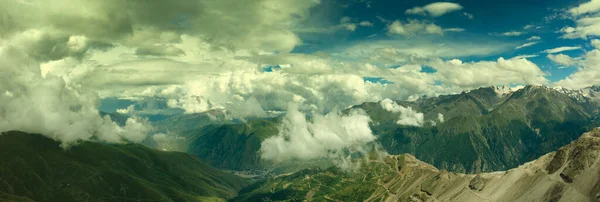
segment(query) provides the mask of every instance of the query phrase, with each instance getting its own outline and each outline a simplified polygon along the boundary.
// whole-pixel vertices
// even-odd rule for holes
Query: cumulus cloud
[[[65,148],[80,141],[94,140],[115,143],[126,141],[139,142],[145,139],[147,134],[151,129],[144,120],[133,118],[127,120],[125,126],[121,127],[111,121],[109,116],[101,117],[95,107],[99,97],[75,86],[67,85],[63,79],[49,75],[42,77],[39,64],[36,60],[28,56],[23,50],[10,45],[0,47],[0,70],[0,91],[4,92],[0,97],[0,131],[15,130],[42,134],[61,142],[61,146]]]
[[[600,11],[600,1],[596,0],[591,0],[591,1],[583,3],[575,7],[568,10],[569,13],[575,16],[577,16],[595,12]]]
[[[598,39],[592,39],[591,42],[591,44],[594,48],[599,49],[600,49],[600,40]]]
[[[393,113],[400,113],[400,116],[396,123],[400,125],[413,126],[419,127],[423,126],[424,122],[424,114],[418,112],[414,110],[410,107],[405,107],[398,104],[390,99],[385,98],[387,99],[385,99],[381,101],[380,102],[381,107],[386,110]]]
[[[484,61],[463,63],[462,61],[456,59],[448,61],[437,60],[429,63],[428,65],[436,69],[435,79],[440,81],[444,84],[458,87],[464,89],[470,89],[482,86],[491,86],[515,83],[519,83],[537,85],[543,85],[548,83],[548,80],[543,76],[547,75],[534,63],[524,58],[514,58],[508,59],[500,58],[495,61]]]
[[[578,89],[582,88],[587,87],[593,84],[600,84],[600,50],[595,49],[585,54],[580,64],[580,68],[576,72],[561,80],[554,83],[554,85],[560,86],[573,89]]]
[[[133,114],[135,111],[135,105],[131,105],[126,108],[122,109],[117,109],[116,112],[120,114]]]
[[[117,42],[136,47],[165,43],[177,40],[177,35],[188,34],[201,37],[220,47],[239,49],[252,49],[272,51],[289,51],[302,41],[291,30],[295,23],[306,17],[310,8],[319,4],[318,0],[303,0],[281,1],[275,0],[240,2],[232,0],[217,0],[199,1],[177,0],[168,2],[151,0],[136,0],[126,3],[116,0],[93,2],[82,0],[60,0],[51,2],[41,1],[12,1],[4,3],[0,10],[2,22],[0,26],[0,35],[6,36],[32,28],[45,27],[67,35],[73,34],[85,36],[93,41]],[[141,53],[160,54],[160,48],[142,49]],[[177,54],[177,50],[165,52],[169,54]]]
[[[367,151],[365,145],[374,141],[376,138],[372,133],[369,127],[370,117],[360,110],[354,110],[343,116],[339,111],[334,111],[324,115],[315,114],[311,119],[307,119],[306,114],[299,111],[297,104],[290,104],[283,119],[279,134],[275,136],[268,138],[261,143],[261,157],[266,160],[270,160],[278,162],[289,160],[306,160],[326,158],[332,160],[339,166],[347,166],[349,155],[353,153],[360,153],[365,154]]]
[[[586,39],[591,36],[600,36],[600,17],[598,17],[598,11],[600,11],[600,1],[596,0],[594,0],[587,2],[583,3],[573,8],[569,9],[567,13],[571,15],[573,20],[575,21],[575,27],[567,26],[560,30],[563,34],[560,38],[566,38],[570,39],[577,38],[581,38]]]
[[[434,17],[438,17],[448,13],[460,10],[463,8],[460,4],[448,2],[435,2],[426,5],[422,7],[416,7],[406,10],[406,14],[420,15],[424,15],[428,14]]]
[[[392,22],[392,23],[388,25],[388,34],[396,34],[401,35],[408,36],[420,33],[435,34],[442,35],[444,31],[441,27],[432,23],[422,21],[414,20],[410,20],[406,23],[397,20]]]
[[[438,113],[438,117],[437,118],[440,123],[444,123],[445,119],[444,121],[444,115],[440,113]]]

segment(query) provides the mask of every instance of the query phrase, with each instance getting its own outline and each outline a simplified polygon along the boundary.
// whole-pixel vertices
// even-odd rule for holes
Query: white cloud
[[[524,44],[523,44],[516,47],[515,49],[520,49],[526,47],[532,46],[540,42],[529,42]]]
[[[270,160],[278,162],[289,160],[307,160],[324,158],[332,160],[339,166],[344,167],[349,154],[358,152],[364,154],[367,150],[363,147],[368,143],[373,142],[376,138],[372,133],[369,127],[370,117],[362,111],[356,110],[352,111],[347,115],[343,115],[338,111],[331,112],[325,115],[316,114],[309,120],[306,115],[298,110],[298,106],[294,104],[290,104],[284,117],[278,135],[266,139],[262,142],[260,151],[262,159]]]
[[[419,33],[436,34],[442,35],[444,31],[441,27],[432,23],[425,22],[416,20],[409,20],[408,23],[404,23],[398,20],[392,22],[392,23],[388,25],[388,34],[396,34],[400,35],[409,36],[414,35]]]
[[[446,122],[445,121],[444,118],[444,115],[440,113],[438,113],[438,117],[437,117],[439,122],[442,123]]]
[[[509,31],[511,32],[507,32],[501,33],[501,35],[506,36],[520,36],[524,34],[525,34],[525,33],[517,31]]]
[[[540,55],[530,54],[528,55],[519,55],[512,58],[510,59],[525,59],[530,58],[537,57]]]
[[[466,12],[463,12],[463,15],[472,20],[473,18],[474,20],[474,16],[473,15]]]
[[[405,14],[422,15],[428,14],[434,17],[438,17],[448,13],[460,10],[463,8],[460,4],[448,2],[434,2],[436,3],[431,3],[422,7],[416,7],[406,10]]]
[[[594,49],[586,54],[581,62],[581,66],[578,71],[570,75],[566,78],[554,83],[554,85],[574,89],[578,89],[586,87],[600,83],[600,50]]]
[[[535,27],[535,25],[525,25],[523,29],[530,29]]]
[[[462,28],[461,28],[446,28],[442,30],[445,32],[462,32],[466,30]]]
[[[48,28],[64,35],[83,35],[91,41],[98,41],[138,47],[164,43],[176,40],[178,35],[185,34],[203,38],[215,46],[234,49],[245,49],[288,52],[301,42],[300,38],[290,30],[298,23],[308,17],[309,9],[321,2],[317,0],[299,0],[283,1],[275,0],[239,2],[234,0],[213,0],[199,1],[177,0],[167,2],[159,1],[142,1],[124,4],[118,0],[110,0],[95,2],[83,0],[58,0],[53,2],[41,1],[22,3],[18,1],[5,2],[0,10],[4,20],[0,27],[0,35],[8,35],[32,28]]]
[[[591,44],[594,48],[599,49],[600,49],[600,40],[598,39],[592,39],[591,42]]]
[[[414,110],[410,107],[405,107],[398,104],[390,99],[386,98],[380,102],[381,107],[386,110],[393,113],[400,113],[400,115],[396,123],[400,125],[413,126],[419,127],[423,126],[424,122],[424,114],[418,112]]]
[[[124,109],[117,109],[116,112],[120,114],[133,114],[135,111],[134,106],[135,108],[135,105],[131,105],[126,108]]]
[[[590,12],[597,12],[597,5],[600,5],[599,1],[594,0],[594,1],[586,3],[580,5],[580,7],[571,9],[570,12],[574,15],[573,19],[575,20],[575,27],[568,26],[561,29],[560,32],[565,33],[560,37],[570,39],[579,38],[586,39],[591,36],[600,36],[600,18],[597,14],[591,15],[578,15]]]
[[[553,54],[548,54],[547,57],[548,58],[553,62],[557,64],[564,65],[563,68],[575,65],[579,63],[579,60],[573,58],[567,55],[563,54],[559,54],[551,55]]]
[[[485,61],[464,63],[459,60],[453,61],[443,61],[439,60],[427,64],[436,69],[435,80],[440,80],[443,84],[465,89],[470,89],[482,86],[490,86],[503,85],[517,83],[540,85],[547,84],[548,80],[543,76],[547,75],[537,65],[526,59],[522,58],[514,58],[508,59],[500,58],[496,61]]]
[[[374,24],[368,21],[362,21],[358,24],[361,26],[368,27],[372,27],[373,25]]]
[[[598,0],[592,0],[588,2],[586,2],[581,4],[576,7],[572,8],[568,10],[569,13],[575,16],[584,15],[582,14],[592,13],[600,11],[600,1]]]
[[[129,118],[124,127],[120,127],[107,116],[101,118],[96,108],[98,96],[77,86],[68,85],[63,79],[51,75],[41,76],[39,63],[25,54],[22,49],[16,48],[10,44],[0,47],[0,69],[4,70],[0,74],[0,89],[6,93],[0,95],[0,112],[0,131],[15,130],[42,134],[61,142],[61,147],[68,147],[80,141],[95,140],[116,143],[126,141],[139,142],[145,139],[151,128],[142,120],[134,118]]]
[[[534,41],[541,40],[541,37],[537,36],[532,36],[526,40],[530,41]]]
[[[581,47],[573,46],[562,46],[564,47],[559,47],[551,49],[548,49],[541,52],[546,53],[551,53],[549,54],[564,52],[566,51],[577,50],[581,49]]]

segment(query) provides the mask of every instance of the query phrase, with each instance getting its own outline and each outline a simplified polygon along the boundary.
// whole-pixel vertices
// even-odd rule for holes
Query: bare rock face
[[[485,186],[485,182],[483,178],[479,175],[475,175],[477,176],[471,180],[468,187],[472,190],[479,191],[483,190],[484,186]]]

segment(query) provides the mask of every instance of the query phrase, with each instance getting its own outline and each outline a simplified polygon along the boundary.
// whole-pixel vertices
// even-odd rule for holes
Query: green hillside
[[[110,145],[88,142],[72,147],[65,151],[59,147],[59,143],[40,135],[12,131],[0,134],[0,194],[0,201],[145,201],[200,201],[221,200],[235,196],[236,192],[247,184],[246,180],[233,175],[215,169],[188,154],[176,152],[162,152],[138,144]]]
[[[246,123],[238,124],[212,125],[193,130],[182,132],[189,138],[188,141],[190,144],[188,152],[199,157],[208,163],[216,167],[237,170],[248,170],[262,167],[263,162],[261,162],[259,151],[262,141],[267,138],[278,133],[279,119],[266,119],[262,120],[251,120]]]

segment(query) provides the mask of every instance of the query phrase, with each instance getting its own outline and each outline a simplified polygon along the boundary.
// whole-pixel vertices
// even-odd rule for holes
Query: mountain
[[[190,139],[186,140],[190,145],[188,149],[188,153],[195,155],[212,165],[219,168],[235,170],[250,170],[264,167],[258,152],[261,146],[261,142],[265,139],[278,133],[279,119],[276,118],[272,119],[265,119],[251,120],[245,123],[237,124],[212,125],[182,132]]]
[[[84,142],[65,150],[59,147],[59,143],[44,136],[13,131],[0,134],[0,194],[0,201],[156,201],[223,201],[234,196],[244,186],[248,183],[245,179],[217,170],[188,154],[177,152],[162,152],[137,144],[112,145],[89,142]]]
[[[459,172],[473,173],[506,170],[535,159],[564,145],[578,138],[580,134],[596,126],[600,126],[600,119],[590,109],[600,107],[592,102],[581,102],[570,94],[549,87],[529,85],[521,88],[491,87],[480,88],[456,94],[419,99],[415,101],[395,101],[400,105],[411,108],[423,114],[426,121],[421,127],[400,125],[396,123],[400,115],[383,109],[379,102],[369,102],[351,107],[363,109],[372,119],[371,129],[377,137],[377,141],[391,154],[410,154],[441,169]],[[248,170],[269,167],[269,163],[261,160],[258,152],[262,140],[277,134],[280,119],[275,118],[253,120],[246,123],[234,123],[201,127],[183,133],[190,137],[186,142],[189,146],[188,152],[196,155],[216,167],[235,170]],[[443,114],[443,122],[438,119],[439,114]]]
[[[388,156],[381,159],[374,156],[356,172],[348,172],[334,167],[323,170],[317,169],[308,169],[293,174],[283,175],[252,185],[243,189],[238,196],[231,201],[357,201],[520,201],[600,201],[600,127],[589,132],[584,134],[577,140],[561,148],[556,152],[549,153],[533,161],[508,171],[474,174],[462,174],[439,170],[433,166],[419,160],[410,154],[394,155]]]
[[[424,120],[435,120],[435,124],[425,124],[421,127],[397,125],[398,114],[383,109],[379,103],[366,103],[353,107],[363,109],[375,120],[372,129],[378,136],[378,140],[390,154],[408,153],[439,168],[454,171],[471,173],[504,170],[512,168],[552,151],[576,139],[581,133],[599,125],[584,103],[579,102],[569,95],[544,86],[526,86],[515,91],[500,94],[495,88],[481,88],[459,94],[420,99],[414,102],[397,101],[399,105],[410,107],[424,114]],[[444,122],[437,120],[438,114],[443,114]]]

